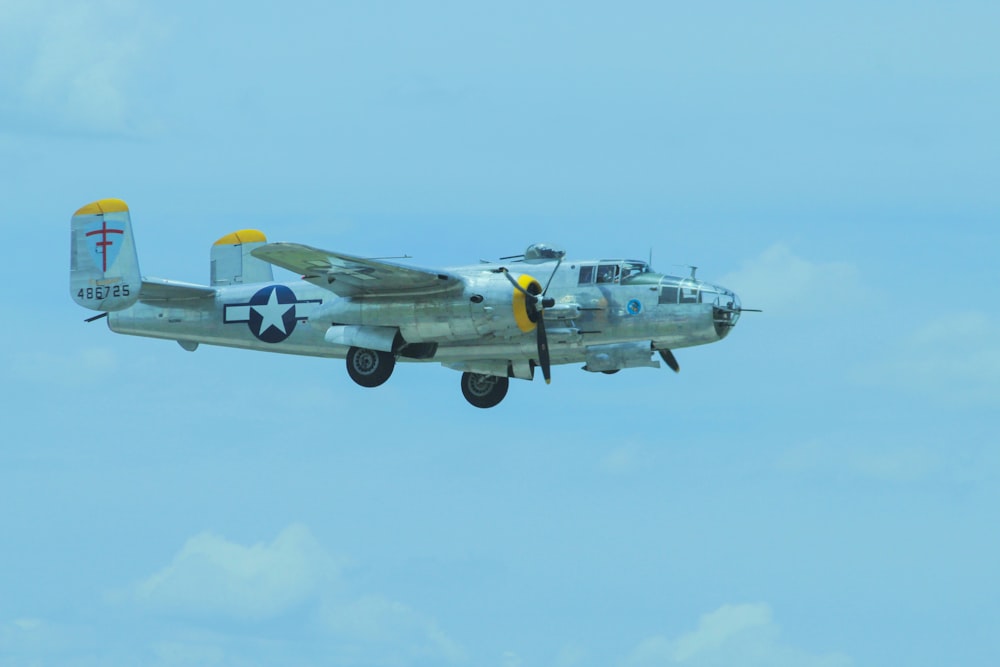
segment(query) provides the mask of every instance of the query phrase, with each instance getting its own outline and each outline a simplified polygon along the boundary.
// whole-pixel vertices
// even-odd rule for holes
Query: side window
[[[700,302],[700,294],[697,288],[682,287],[680,293],[680,303],[696,303]]]
[[[593,283],[595,272],[595,266],[591,265],[587,266],[581,266],[579,274],[579,285],[585,285]]]
[[[659,304],[676,304],[678,301],[678,290],[676,286],[662,286],[659,298]]]
[[[619,273],[619,266],[616,264],[602,264],[598,266],[597,279],[597,283],[612,283],[617,281]]]

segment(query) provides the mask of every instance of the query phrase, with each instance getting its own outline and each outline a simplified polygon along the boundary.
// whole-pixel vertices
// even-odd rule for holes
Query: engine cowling
[[[512,295],[512,311],[515,322],[519,330],[524,333],[529,333],[537,327],[539,313],[534,304],[530,304],[526,295],[509,285]],[[540,283],[529,274],[522,274],[516,281],[528,294],[537,295],[543,293]]]

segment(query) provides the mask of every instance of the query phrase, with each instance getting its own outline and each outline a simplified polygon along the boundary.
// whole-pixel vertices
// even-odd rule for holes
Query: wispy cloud
[[[848,656],[838,653],[817,655],[791,646],[782,640],[779,626],[774,621],[770,607],[765,604],[727,604],[701,617],[696,630],[673,638],[660,635],[645,639],[632,651],[625,663],[631,666],[654,665],[682,665],[693,667],[726,665],[730,667],[848,667],[854,663]]]
[[[198,622],[206,619],[238,624],[278,620],[293,614],[303,614],[310,641],[319,645],[336,644],[330,664],[408,664],[413,662],[456,663],[465,661],[465,650],[443,630],[433,618],[404,603],[379,594],[348,596],[343,593],[345,561],[331,557],[305,525],[295,523],[282,530],[272,541],[246,546],[207,531],[189,539],[171,563],[135,586],[129,599],[144,611]],[[240,650],[230,641],[195,645],[198,652],[211,652],[226,643],[226,655]],[[169,652],[186,651],[191,647],[185,642],[165,641],[157,645]]]
[[[52,130],[120,134],[131,134],[142,129],[130,91],[143,66],[145,54],[160,41],[164,33],[162,25],[152,18],[146,6],[130,0],[108,0],[63,2],[14,0],[3,4],[0,15],[0,112],[18,125]]]
[[[879,443],[866,442],[862,445],[843,443],[836,445],[816,439],[790,448],[781,454],[776,462],[779,469],[791,472],[821,472],[827,474],[846,475],[888,482],[909,482],[922,480],[929,475],[942,469],[943,464],[939,456],[929,449],[915,444]]]
[[[1000,343],[995,334],[1000,322],[985,313],[977,312],[960,312],[949,314],[942,314],[917,326],[894,341],[891,351],[879,362],[857,370],[856,377],[865,383],[915,390],[934,396],[947,403],[984,404],[1000,404]]]
[[[814,261],[799,256],[785,243],[776,243],[755,257],[744,262],[739,270],[721,278],[719,282],[736,290],[745,306],[763,309],[771,314],[795,314],[815,313],[827,308],[840,306],[862,297],[866,293],[862,289],[859,269],[848,261]]]
[[[435,620],[398,601],[394,601],[378,595],[369,595],[347,603],[335,603],[327,605],[321,614],[325,627],[343,641],[358,645],[358,653],[366,653],[373,662],[405,664],[414,660],[437,658],[440,662],[459,663],[465,659],[465,653],[460,645],[443,632]]]

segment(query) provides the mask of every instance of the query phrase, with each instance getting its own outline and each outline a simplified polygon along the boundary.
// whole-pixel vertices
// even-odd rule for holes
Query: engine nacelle
[[[504,274],[485,270],[481,273],[466,277],[463,292],[399,298],[387,297],[351,297],[335,299],[315,309],[310,317],[310,324],[325,329],[333,325],[354,325],[366,327],[396,327],[406,343],[438,342],[468,340],[490,335],[508,338],[534,331],[539,314],[537,309],[521,291],[513,287]],[[524,273],[516,280],[529,294],[541,294],[539,281]]]

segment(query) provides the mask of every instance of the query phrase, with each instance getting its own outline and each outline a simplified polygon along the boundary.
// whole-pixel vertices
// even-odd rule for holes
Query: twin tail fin
[[[223,237],[214,244],[211,251],[211,287],[150,278],[143,279],[140,273],[128,206],[121,199],[102,199],[78,209],[71,219],[71,247],[70,292],[77,304],[93,310],[107,312],[126,309],[138,301],[152,302],[180,301],[212,297],[218,287],[239,284],[273,282],[271,264],[252,256],[252,251],[266,243],[265,235],[256,230],[242,230]]]
[[[97,311],[117,311],[130,307],[139,297],[142,283],[127,204],[119,199],[103,199],[84,206],[76,211],[71,220],[71,247],[70,294],[80,306]]]

